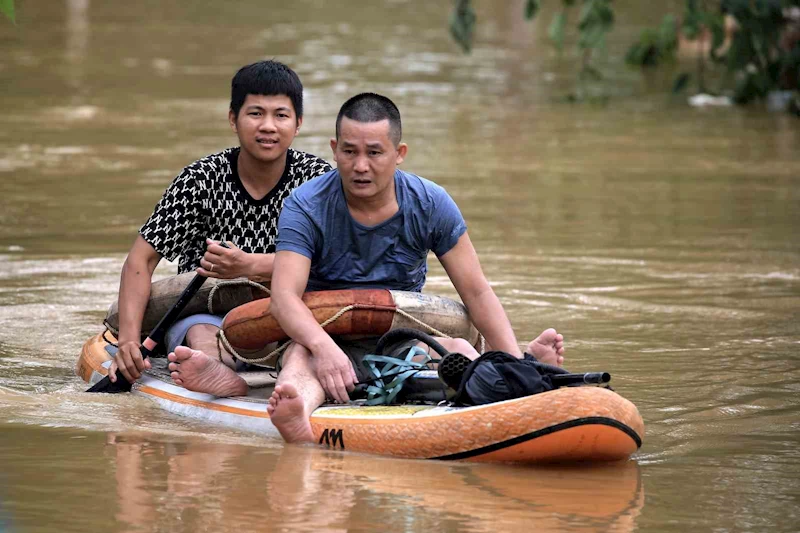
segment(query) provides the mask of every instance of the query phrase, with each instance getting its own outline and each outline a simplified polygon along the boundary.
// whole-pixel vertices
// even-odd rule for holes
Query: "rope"
[[[252,359],[244,357],[237,353],[226,337],[223,330],[221,328],[218,333],[220,340],[231,355],[237,359],[244,362],[261,366],[267,365],[257,365],[278,356],[291,344],[291,340],[286,342],[275,350],[262,357]],[[343,308],[331,317],[319,325],[323,328],[332,323],[340,318],[348,311],[359,308],[374,308],[375,306],[360,304],[353,304]]]
[[[247,358],[240,355],[230,343],[224,334],[224,330],[220,329],[217,334],[218,336],[218,340],[233,357],[238,360],[250,364],[252,364],[266,368],[273,368],[273,365],[269,365],[259,364],[278,356],[282,352],[293,342],[290,340],[286,342],[275,350],[260,358]]]
[[[451,338],[451,336],[437,329],[414,317],[401,309],[392,307],[371,305],[372,304],[351,304],[344,307],[320,324],[323,329],[343,316],[347,312],[357,309],[385,309],[390,310],[410,320],[414,323],[424,328],[437,337]],[[218,333],[219,340],[233,357],[243,362],[268,367],[267,365],[259,365],[259,364],[276,357],[285,350],[292,341],[290,340],[286,342],[275,350],[262,357],[252,359],[241,356],[230,343],[226,337],[223,330],[221,328]],[[485,348],[485,341],[482,335],[480,335],[481,347],[481,354]],[[269,292],[266,288],[257,284],[250,282],[256,285]],[[211,301],[211,294],[208,301]]]
[[[214,285],[209,293],[207,304],[207,307],[210,314],[216,314],[213,309],[213,298],[219,288],[230,285],[235,286],[246,285],[264,291],[267,295],[271,294],[269,289],[259,283],[246,279],[235,279],[233,280],[223,280],[218,282]]]
[[[426,329],[435,336],[447,338],[451,338],[451,336],[444,333],[416,318],[401,309],[396,309],[396,312],[402,316],[410,320],[414,323],[419,325]]]

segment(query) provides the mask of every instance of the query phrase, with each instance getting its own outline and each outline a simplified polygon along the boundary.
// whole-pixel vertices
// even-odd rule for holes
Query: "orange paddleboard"
[[[582,386],[561,388],[545,393],[481,406],[465,407],[429,405],[368,406],[359,404],[320,406],[311,416],[312,429],[319,444],[334,449],[408,458],[491,462],[539,463],[612,461],[626,459],[640,448],[644,431],[644,424],[636,406],[616,393],[604,388]],[[242,373],[243,377],[255,387],[246,397],[224,398],[189,391],[172,383],[163,360],[156,359],[153,370],[146,373],[133,387],[133,393],[152,398],[167,411],[215,423],[277,437],[278,433],[265,411],[274,381],[267,372]],[[79,358],[76,371],[88,383],[95,382],[105,376],[115,351],[113,335],[107,332],[87,340]]]

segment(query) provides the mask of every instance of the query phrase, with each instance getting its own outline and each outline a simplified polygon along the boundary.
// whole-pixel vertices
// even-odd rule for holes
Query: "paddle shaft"
[[[172,325],[189,302],[207,279],[197,273],[193,279],[143,342],[140,349],[143,359],[148,358],[163,340],[167,329]],[[132,385],[118,369],[116,374],[116,382],[112,382],[109,376],[105,377],[85,392],[129,392]]]
[[[604,384],[609,382],[611,378],[610,374],[606,372],[592,372],[588,373],[576,373],[554,374],[549,375],[553,384],[557,387],[579,384]]]

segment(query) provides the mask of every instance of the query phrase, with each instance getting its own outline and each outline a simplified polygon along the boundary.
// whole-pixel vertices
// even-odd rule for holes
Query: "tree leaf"
[[[603,79],[602,73],[596,68],[592,66],[587,64],[581,70],[579,74],[579,79],[582,81],[599,81]]]
[[[657,44],[661,51],[662,55],[672,58],[678,44],[677,30],[678,22],[674,15],[668,14],[664,18],[657,31],[658,33]]]
[[[457,0],[455,8],[450,17],[450,31],[453,38],[461,47],[466,54],[471,51],[473,34],[476,18],[476,16],[470,0]]]
[[[677,94],[683,91],[687,87],[689,82],[691,79],[691,75],[688,73],[681,73],[675,80],[673,83],[672,92],[673,94]]]
[[[15,17],[14,0],[0,0],[0,11],[8,17],[12,22],[12,23],[16,24]]]
[[[602,26],[596,25],[588,27],[587,29],[581,31],[579,39],[578,46],[582,49],[596,48],[603,43],[606,31]]]
[[[525,19],[529,20],[533,19],[539,10],[540,6],[540,0],[527,0],[525,6]]]
[[[567,14],[566,10],[561,10],[560,12],[556,13],[548,29],[548,35],[555,44],[557,49],[561,51],[563,47],[565,29],[567,21]]]

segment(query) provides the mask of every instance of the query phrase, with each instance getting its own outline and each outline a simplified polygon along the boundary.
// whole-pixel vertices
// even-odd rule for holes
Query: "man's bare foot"
[[[178,346],[173,353],[168,354],[170,375],[176,384],[192,391],[206,393],[219,397],[242,396],[247,394],[248,387],[245,381],[231,369],[199,350],[193,350],[185,346]]]
[[[562,366],[564,361],[564,350],[563,335],[557,333],[556,329],[550,328],[541,333],[538,337],[530,342],[527,347],[526,351],[534,356],[540,362],[547,364],[558,366]]]
[[[305,412],[303,399],[293,385],[288,384],[276,385],[272,395],[269,399],[267,410],[271,420],[286,442],[290,443],[313,442],[314,438],[308,416]]]

